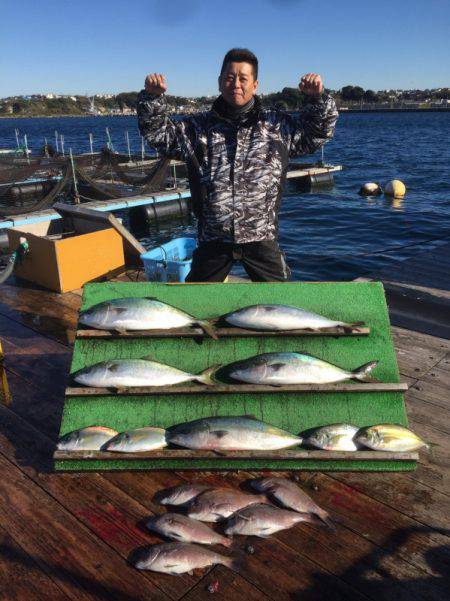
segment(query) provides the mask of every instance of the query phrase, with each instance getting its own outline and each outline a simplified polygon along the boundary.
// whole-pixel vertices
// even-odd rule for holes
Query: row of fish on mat
[[[360,381],[372,381],[369,374],[377,366],[377,361],[372,361],[352,371],[346,370],[308,354],[293,352],[277,352],[260,354],[224,367],[213,366],[198,374],[187,373],[175,367],[159,363],[149,356],[138,359],[117,359],[104,361],[82,369],[74,374],[75,382],[90,387],[123,388],[146,386],[167,386],[192,381],[212,386],[220,373],[233,381],[255,384],[279,386],[289,384],[317,384],[334,383],[352,379]],[[81,313],[79,323],[101,329],[124,331],[130,330],[169,329],[192,325],[199,325],[210,334],[217,337],[210,322],[198,320],[178,309],[154,299],[142,298],[126,298],[105,301]],[[286,305],[264,304],[245,307],[220,318],[233,326],[249,329],[287,331],[302,329],[323,330],[340,326],[345,329],[360,325],[331,320],[320,315]]]
[[[207,385],[214,385],[222,380],[248,384],[277,386],[301,384],[321,384],[336,383],[348,380],[356,380],[362,382],[374,381],[370,374],[378,362],[372,361],[363,365],[352,371],[347,370],[305,353],[287,352],[273,352],[260,354],[225,366],[213,366],[196,375],[153,360],[150,356],[139,359],[114,359],[103,361],[81,369],[73,374],[73,379],[78,383],[88,387],[121,388],[170,386],[192,381]]]
[[[303,436],[298,436],[250,416],[213,416],[176,425],[166,429],[148,426],[120,433],[104,426],[91,426],[68,433],[59,440],[56,448],[61,451],[104,451],[128,453],[137,453],[161,449],[170,445],[195,450],[205,450],[221,452],[232,451],[274,451],[301,445],[331,451],[355,451],[361,448],[367,448],[378,451],[403,452],[415,451],[427,445],[421,438],[404,426],[392,424],[380,424],[361,428],[348,424],[334,424],[322,426],[309,431]]]
[[[172,574],[192,573],[194,569],[220,564],[238,570],[240,561],[199,545],[222,545],[228,548],[232,546],[232,536],[237,535],[247,535],[265,537],[303,522],[336,530],[328,513],[292,481],[279,477],[266,477],[247,482],[258,494],[252,494],[231,488],[213,487],[199,483],[190,483],[159,492],[156,497],[160,504],[181,510],[185,513],[170,512],[153,517],[145,523],[148,529],[174,542],[151,545],[137,550],[130,559],[136,568]],[[222,535],[202,522],[219,522]]]
[[[321,315],[296,307],[279,304],[261,304],[244,307],[212,320],[200,320],[177,308],[153,298],[124,298],[114,299],[102,302],[80,313],[79,323],[89,327],[106,330],[112,330],[120,332],[147,330],[167,330],[186,327],[199,327],[211,337],[218,338],[213,324],[218,325],[222,322],[237,327],[247,329],[273,331],[311,330],[320,331],[332,328],[340,328],[351,331],[355,327],[363,325],[363,322],[348,323],[330,319]]]

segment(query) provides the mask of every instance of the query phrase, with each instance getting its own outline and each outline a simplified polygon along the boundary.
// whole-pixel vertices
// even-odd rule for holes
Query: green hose
[[[4,270],[0,274],[0,284],[4,283],[12,273],[15,267],[19,265],[22,262],[25,255],[29,250],[29,245],[27,241],[24,241],[16,248],[10,256],[7,264]]]

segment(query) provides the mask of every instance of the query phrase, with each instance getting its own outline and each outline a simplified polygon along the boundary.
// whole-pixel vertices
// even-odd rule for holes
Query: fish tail
[[[206,369],[196,376],[195,375],[195,380],[203,384],[208,385],[215,385],[216,382],[214,381],[213,376],[214,374],[220,366],[219,365],[215,365]]]
[[[369,375],[372,370],[378,365],[378,359],[367,363],[361,366],[352,372],[352,378],[361,381],[374,381],[373,378]]]
[[[235,558],[237,557],[232,557],[220,556],[220,562],[217,562],[223,565],[236,572],[239,572],[242,568],[243,563],[244,559],[241,557]]]
[[[228,548],[232,546],[233,542],[233,540],[232,538],[222,537],[220,541],[220,544]]]
[[[195,325],[197,325],[202,328],[204,332],[214,339],[216,340],[218,339],[218,335],[215,329],[208,320],[200,320],[195,322]]]
[[[336,531],[336,527],[334,523],[331,519],[328,513],[324,510],[320,510],[315,512],[318,517],[322,523],[326,525],[330,530],[335,531]]]

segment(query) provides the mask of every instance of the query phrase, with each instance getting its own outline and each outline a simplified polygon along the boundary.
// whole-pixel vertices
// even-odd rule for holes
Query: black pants
[[[280,249],[277,241],[267,240],[242,244],[214,241],[203,243],[194,251],[191,271],[186,278],[186,282],[223,282],[229,273],[234,261],[240,261],[251,280],[259,282],[270,281],[290,281],[291,273],[286,263],[284,255]]]

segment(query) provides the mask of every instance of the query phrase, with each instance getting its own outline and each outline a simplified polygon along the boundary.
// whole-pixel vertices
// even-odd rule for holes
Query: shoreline
[[[380,108],[382,107],[374,109],[348,108],[341,108],[337,110],[340,114],[363,113],[389,113],[396,112],[400,113],[405,112],[421,112],[425,113],[436,112],[448,112],[450,115],[450,108],[431,107],[429,108]],[[60,114],[56,115],[0,115],[0,119],[17,119],[50,118],[85,118],[108,117],[136,117],[136,114],[101,114],[97,115],[81,114]],[[291,113],[298,111],[285,111]]]

